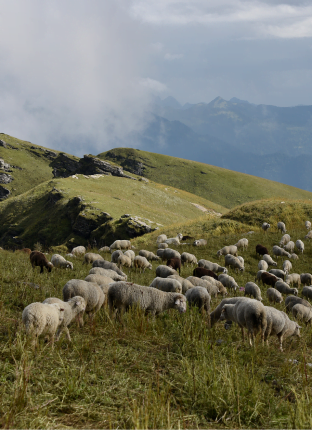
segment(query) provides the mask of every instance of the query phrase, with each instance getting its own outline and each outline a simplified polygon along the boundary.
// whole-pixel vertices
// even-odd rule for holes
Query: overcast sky
[[[182,103],[209,102],[218,96],[228,99],[236,97],[258,104],[273,104],[279,106],[291,106],[301,104],[312,104],[312,1],[272,0],[263,1],[240,0],[26,0],[0,0],[0,104],[1,132],[38,144],[76,154],[97,153],[118,145],[125,145],[127,133],[140,130],[149,120],[148,106],[153,95],[164,98],[170,94]]]

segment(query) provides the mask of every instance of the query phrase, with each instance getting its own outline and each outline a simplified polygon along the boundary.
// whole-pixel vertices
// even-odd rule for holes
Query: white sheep
[[[277,303],[281,303],[283,300],[282,294],[277,290],[275,288],[269,287],[267,290],[266,294],[269,301],[272,302]]]
[[[140,250],[139,253],[140,256],[144,257],[149,261],[159,261],[160,259],[160,257],[156,255],[152,252],[145,250]]]
[[[163,260],[161,261],[165,261],[174,258],[180,258],[181,260],[181,254],[177,251],[170,248],[166,248],[168,249],[164,249],[160,257]],[[157,256],[158,254],[159,249],[157,252]]]
[[[308,240],[312,239],[312,230],[310,231],[309,231],[305,237],[305,239],[309,239]]]
[[[78,246],[73,248],[71,253],[76,256],[80,255],[84,255],[86,252],[86,248],[83,246]]]
[[[294,273],[290,274],[287,274],[285,281],[288,285],[292,285],[296,284],[298,288],[300,287],[301,283],[301,278],[300,274]]]
[[[124,255],[123,252],[124,251],[118,250],[114,251],[113,251],[111,255],[111,262],[117,264],[119,256],[122,255]]]
[[[113,242],[114,243],[110,245],[110,249],[111,253],[113,250],[130,250],[131,248],[131,242],[128,240],[117,240]]]
[[[124,252],[124,255],[128,256],[131,260],[133,266],[134,259],[135,257],[135,252],[132,250],[128,250]]]
[[[124,254],[121,255],[120,254],[117,260],[117,264],[120,269],[124,267],[126,267],[130,270],[133,264],[130,257]]]
[[[299,319],[305,322],[306,323],[311,323],[312,321],[312,309],[310,309],[305,306],[298,303],[292,307],[292,313],[294,317],[294,318]]]
[[[285,280],[286,274],[283,270],[279,269],[273,269],[269,270],[269,272],[270,273],[276,276],[277,277],[282,278],[280,279]]]
[[[273,307],[269,306],[265,306],[267,325],[265,332],[265,339],[268,345],[268,337],[275,334],[278,338],[281,352],[283,351],[282,344],[284,339],[294,335],[300,337],[300,326],[295,322],[290,320],[284,312],[280,311]]]
[[[312,283],[312,275],[309,273],[302,273],[300,276],[300,280],[303,285],[311,285]]]
[[[166,243],[158,243],[158,246],[157,244],[158,249],[164,249],[168,248],[169,245]]]
[[[32,339],[32,344],[34,348],[37,343],[39,335],[48,335],[53,346],[54,342],[54,338],[57,330],[64,318],[64,309],[60,305],[56,303],[52,304],[45,304],[37,302],[28,305],[23,311],[22,316],[22,320],[25,326],[27,336]]]
[[[305,228],[308,230],[312,229],[311,228],[311,222],[309,221],[305,221]]]
[[[193,245],[198,247],[199,246],[206,246],[207,244],[207,240],[205,239],[197,239],[199,240],[195,240],[193,243]]]
[[[308,298],[306,299],[311,299],[312,297],[312,286],[304,286],[302,290],[302,296]]]
[[[181,255],[181,262],[183,266],[185,263],[187,267],[190,263],[191,265],[196,264],[194,265],[198,264],[197,261],[197,259],[195,255],[185,252],[184,251]]]
[[[136,269],[140,269],[140,272],[141,274],[143,269],[143,274],[146,268],[147,268],[150,270],[152,270],[152,264],[150,264],[146,258],[138,255],[138,256],[135,257],[133,265],[136,272]]]
[[[273,248],[273,254],[277,257],[284,256],[288,256],[286,257],[290,258],[290,254],[287,251],[280,247],[276,245],[274,245]]]
[[[73,269],[73,263],[69,261],[68,261],[62,256],[58,254],[54,254],[51,258],[51,262],[55,268],[70,268],[72,271]]]
[[[290,238],[291,239],[289,234],[284,234],[281,239],[280,242],[280,247],[284,246],[285,245],[290,242]]]
[[[264,222],[261,227],[262,227],[263,231],[265,232],[271,227],[269,223],[265,222]]]
[[[244,297],[231,297],[233,298],[229,298],[223,299],[215,309],[215,310],[210,313],[210,320],[211,326],[212,328],[214,324],[219,321],[223,307],[226,304],[234,304],[240,301],[247,301],[251,299]]]
[[[277,266],[277,262],[275,262],[269,254],[265,254],[262,256],[262,260],[266,261],[268,265],[273,266]]]
[[[220,293],[219,289],[217,286],[202,278],[199,278],[194,276],[190,276],[187,278],[186,279],[192,283],[194,287],[199,286],[200,286],[206,289],[212,297],[217,297],[217,294]]]
[[[122,276],[118,274],[115,270],[107,269],[105,269],[101,267],[94,267],[90,269],[89,274],[98,274],[104,277],[108,277],[114,280],[115,281],[125,281],[127,280],[127,276]]]
[[[167,236],[164,234],[162,234],[158,236],[156,242],[157,244],[162,243],[166,242],[164,241],[167,240]]]
[[[178,275],[170,275],[166,278],[169,279],[175,279],[180,282],[180,283],[182,286],[182,294],[185,294],[187,290],[194,287],[192,283],[189,280],[185,279]]]
[[[83,264],[93,264],[94,262],[98,260],[102,260],[104,261],[103,257],[99,254],[89,252],[84,255],[84,260]]]
[[[99,252],[108,253],[110,252],[110,248],[107,246],[103,246],[105,247],[101,247],[99,250]]]
[[[289,258],[293,259],[294,260],[298,260],[299,258],[297,254],[293,253],[292,253]]]
[[[150,285],[150,287],[160,289],[158,290],[169,292],[182,293],[182,286],[180,282],[178,280],[170,278],[166,278],[157,277],[156,276]]]
[[[253,298],[259,301],[262,301],[261,292],[260,288],[253,282],[247,282],[245,285],[245,289],[244,293],[245,297],[247,295],[255,297]]]
[[[299,252],[303,253],[304,249],[304,244],[301,240],[297,240],[295,244],[297,249],[299,250]]]
[[[63,301],[58,298],[48,298],[43,301],[43,304],[48,304],[59,303],[60,307],[64,309],[64,317],[62,321],[57,330],[55,340],[59,339],[63,330],[65,331],[68,340],[71,342],[70,334],[68,328],[69,325],[76,317],[79,321],[79,314],[81,314],[81,319],[83,314],[86,308],[86,302],[84,298],[79,296],[75,296],[66,302]]]
[[[285,260],[283,263],[283,270],[287,276],[288,273],[289,275],[289,271],[290,272],[292,268],[292,264],[289,260]]]
[[[211,262],[207,260],[203,259],[202,259],[198,261],[198,267],[201,267],[212,271],[216,273],[220,272],[225,273],[229,272],[228,271],[225,267],[219,265],[219,264]]]
[[[297,296],[298,294],[298,289],[296,288],[290,288],[290,286],[288,284],[281,280],[278,280],[275,284],[274,288],[280,292],[280,293],[285,294],[292,294]]]
[[[178,233],[176,237],[174,238],[169,238],[164,240],[163,242],[168,244],[169,245],[173,245],[177,246],[180,245],[180,240],[182,240],[183,236],[183,234],[182,233]]]
[[[311,304],[306,300],[302,298],[294,296],[295,295],[290,295],[286,297],[285,301],[285,305],[286,311],[287,313],[291,312],[292,308],[295,304],[299,303],[309,308],[312,308]],[[303,288],[307,288],[309,287],[305,287]]]
[[[218,293],[224,296],[228,295],[227,289],[224,286],[220,281],[213,278],[209,276],[202,276],[201,279],[208,281],[210,284],[216,286],[218,289]]]
[[[233,289],[234,291],[235,292],[239,287],[234,278],[226,274],[221,274],[218,276],[218,280],[223,284],[225,288]]]
[[[177,271],[174,269],[170,267],[163,265],[159,265],[156,269],[156,276],[159,277],[166,278],[171,275],[178,275]]]
[[[260,270],[267,271],[268,267],[269,267],[267,262],[264,260],[260,260],[258,264],[258,269]]]
[[[127,279],[127,275],[121,271],[115,263],[109,262],[105,260],[97,260],[93,262],[93,268],[98,267],[105,269],[113,270],[114,271],[118,274],[126,279]]]
[[[236,256],[238,255],[237,252],[238,251],[236,246],[234,245],[228,245],[230,246],[226,246],[221,249],[217,251],[217,256],[220,258],[223,254],[224,256],[230,254]]]
[[[284,249],[291,254],[293,253],[295,247],[295,243],[293,241],[289,241],[288,243],[283,246]]]
[[[225,267],[230,266],[228,267],[232,267],[235,270],[244,271],[244,266],[240,260],[236,257],[234,255],[228,254],[226,255],[225,256]]]
[[[243,248],[243,251],[248,248],[248,239],[244,238],[242,238],[234,245],[238,248]]]
[[[107,286],[112,283],[115,282],[114,279],[111,278],[107,276],[102,276],[102,275],[98,273],[93,273],[95,274],[91,274],[87,275],[85,279],[83,279],[87,282],[95,283],[101,287],[106,286]],[[123,278],[122,280],[124,280]],[[102,289],[103,291],[103,288]]]
[[[281,233],[286,233],[286,227],[284,222],[278,222],[277,225],[277,229],[281,231]]]
[[[206,311],[208,314],[210,311],[210,303],[211,299],[210,295],[206,289],[202,287],[198,286],[187,291],[185,295],[188,302],[190,306],[197,306],[201,312]]]

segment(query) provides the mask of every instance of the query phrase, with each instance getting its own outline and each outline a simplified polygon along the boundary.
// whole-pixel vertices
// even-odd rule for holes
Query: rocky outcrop
[[[0,141],[0,146],[5,147],[3,148],[7,148],[7,143],[5,141],[1,140]]]
[[[53,173],[54,177],[67,177],[73,175],[73,174],[78,172],[79,166],[79,159],[72,158],[63,153],[59,153],[57,157],[53,159],[52,163],[50,165],[53,169]]]
[[[10,190],[9,190],[6,188],[0,185],[0,200],[3,200],[10,196]]]
[[[14,178],[10,175],[6,173],[0,173],[0,183],[3,184],[7,184],[11,182]]]

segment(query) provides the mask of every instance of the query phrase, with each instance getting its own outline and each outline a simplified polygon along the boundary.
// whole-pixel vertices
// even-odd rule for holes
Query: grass
[[[211,201],[227,208],[232,208],[243,203],[270,198],[280,198],[280,200],[291,199],[312,199],[312,193],[293,187],[276,182],[206,164],[154,153],[128,148],[116,148],[98,155],[99,158],[114,162],[123,166],[125,170],[136,171],[138,162],[143,163],[144,167],[143,174],[146,178],[150,179],[158,183],[165,184],[182,189]]]
[[[69,344],[64,335],[53,350],[41,340],[40,349],[35,353],[24,345],[26,341],[21,321],[22,309],[31,302],[41,301],[50,296],[62,297],[62,287],[71,278],[84,279],[90,269],[79,258],[74,259],[74,271],[56,270],[42,275],[31,269],[28,257],[18,252],[2,251],[0,279],[0,382],[1,386],[0,421],[3,428],[253,428],[311,428],[312,422],[310,411],[311,405],[312,351],[312,326],[303,326],[301,339],[288,339],[284,345],[284,353],[279,352],[277,338],[271,337],[269,349],[258,343],[255,350],[242,343],[240,332],[236,326],[226,332],[220,322],[210,329],[205,318],[194,309],[189,309],[182,316],[173,311],[165,312],[152,321],[134,308],[119,321],[111,321],[105,308],[97,314],[93,325],[87,324],[80,330],[73,324],[70,329],[73,342]],[[208,245],[199,249],[185,244],[180,250],[194,253],[198,257],[217,262],[216,251],[226,244],[236,243],[249,226],[230,220],[203,220],[196,220],[166,228],[161,231],[170,235],[179,227],[184,232],[208,239]],[[280,240],[281,234],[273,229],[266,234],[256,229],[254,234],[248,236],[249,250],[240,253],[245,259],[246,272],[237,274],[231,272],[240,286],[253,279],[257,269],[258,259],[255,254],[255,244],[261,243],[270,249]],[[306,250],[293,265],[293,273],[311,272],[312,243],[305,241]],[[143,248],[156,251],[155,232],[133,241],[138,250]],[[158,263],[154,262],[152,271],[141,274],[131,274],[130,279],[142,285],[150,285]],[[292,226],[285,225],[293,240],[305,237],[304,218]],[[186,277],[192,274],[192,267],[182,269],[182,276]],[[260,286],[265,305],[268,305],[264,287]],[[212,299],[212,309],[219,303],[219,299]],[[38,290],[23,281],[40,285]],[[283,303],[276,307],[283,310]],[[278,269],[283,265],[280,259]]]

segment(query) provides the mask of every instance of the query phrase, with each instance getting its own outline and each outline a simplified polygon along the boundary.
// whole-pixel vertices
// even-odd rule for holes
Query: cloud
[[[140,84],[144,87],[149,89],[152,90],[153,93],[160,93],[166,91],[167,89],[166,85],[156,80],[149,78],[145,78],[140,80]]]
[[[183,58],[183,54],[174,54],[166,53],[164,57],[165,60],[174,60]]]

